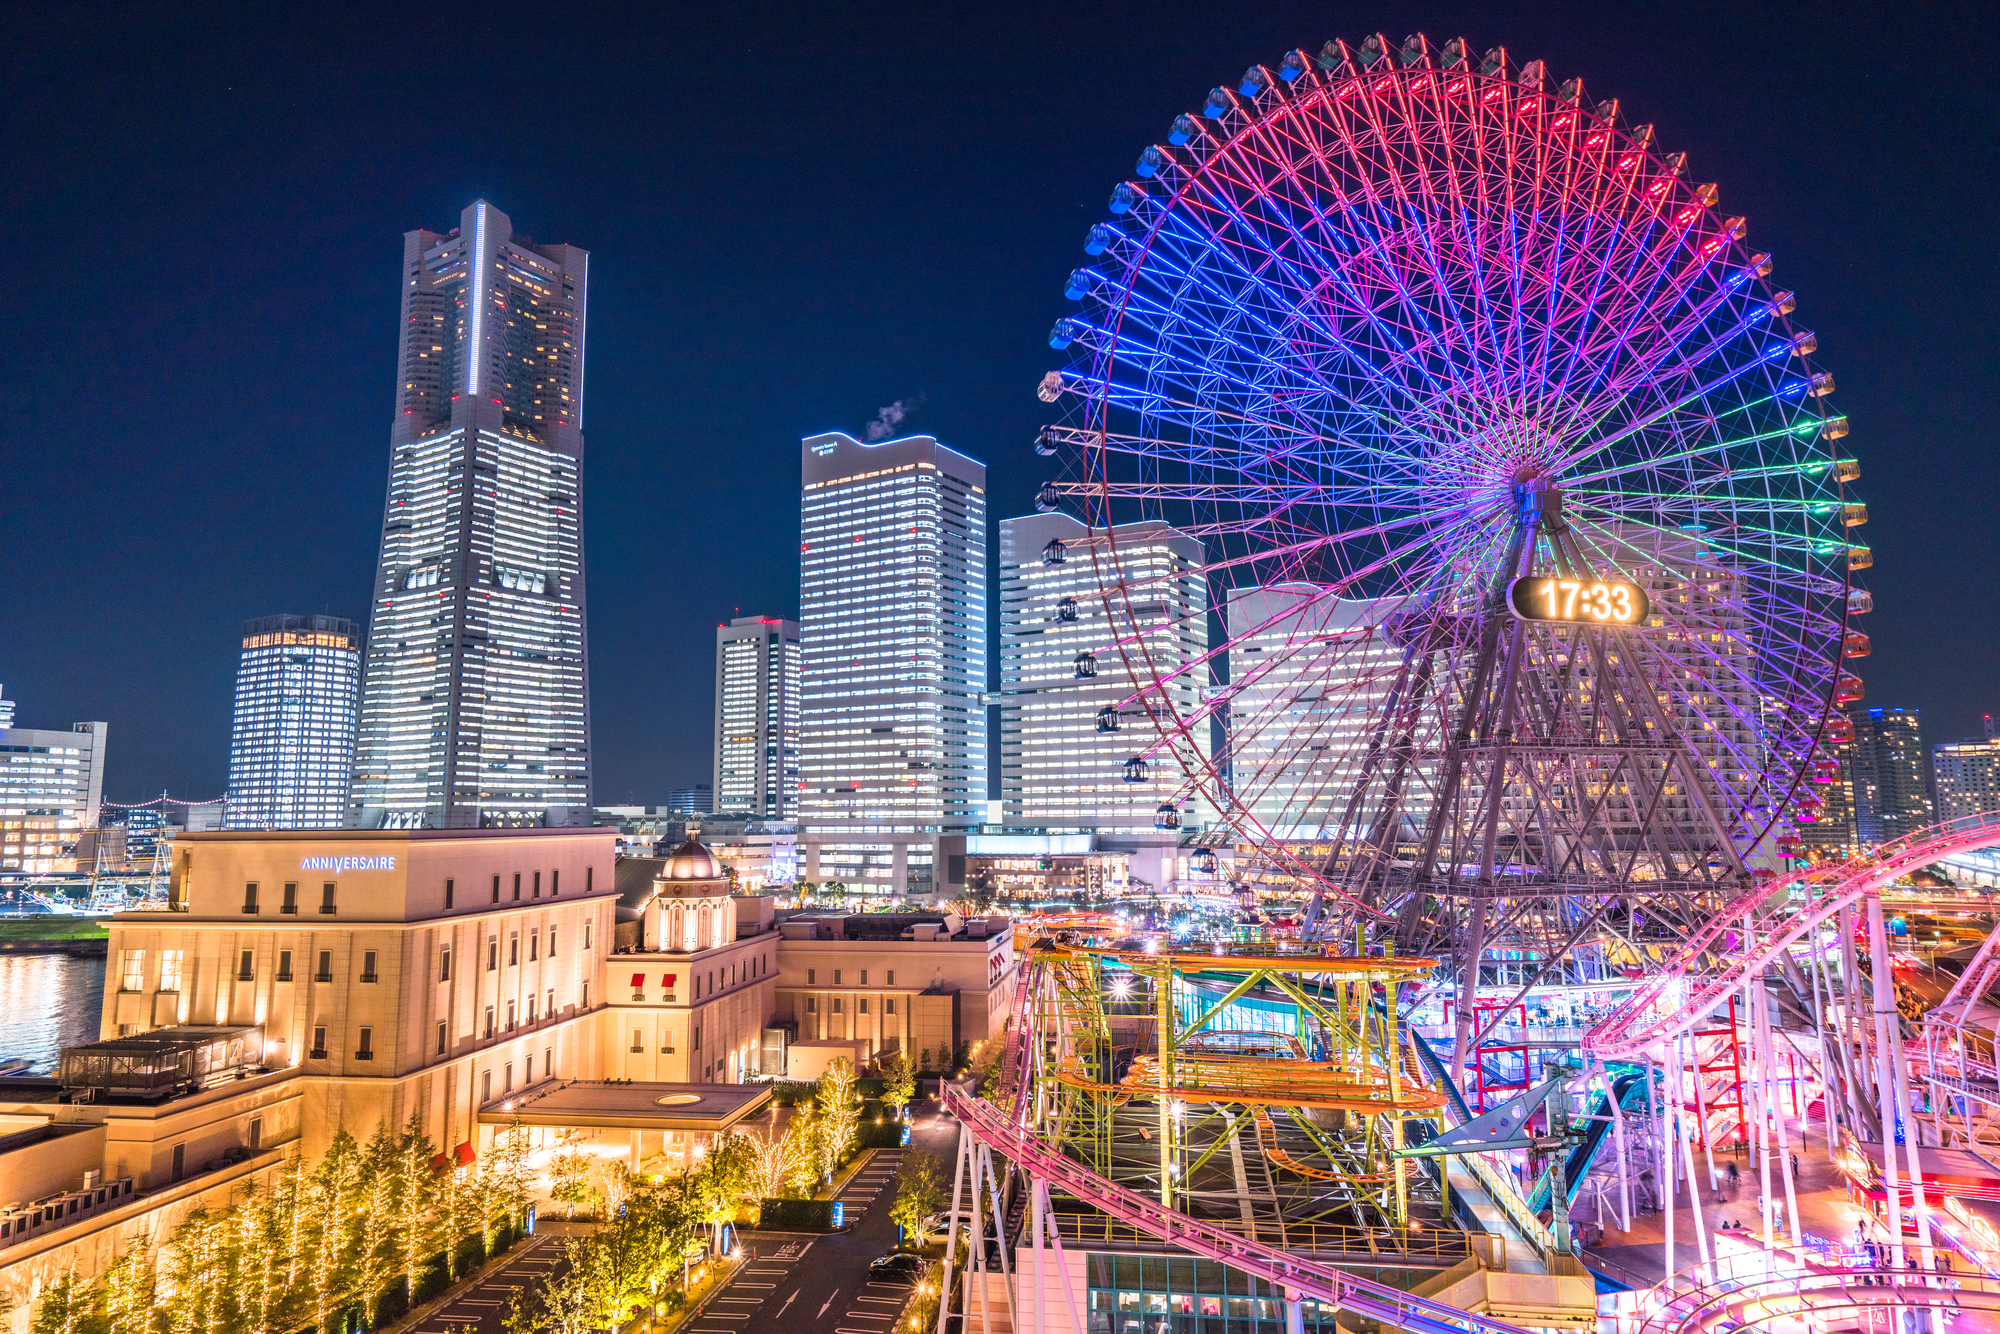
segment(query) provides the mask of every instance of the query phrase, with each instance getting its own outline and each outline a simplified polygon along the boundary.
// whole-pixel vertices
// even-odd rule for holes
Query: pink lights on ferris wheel
[[[1572,78],[1418,34],[1395,46],[1379,35],[1254,67],[1172,121],[1089,230],[1049,344],[1063,359],[1037,390],[1057,413],[1034,447],[1057,465],[1035,507],[1075,513],[1096,530],[1141,520],[1166,524],[1202,543],[1201,580],[1221,631],[1198,653],[1136,662],[1158,742],[1146,759],[1178,769],[1196,796],[1281,873],[1338,899],[1362,881],[1530,883],[1586,874],[1733,883],[1746,850],[1806,814],[1828,706],[1860,698],[1860,681],[1839,664],[1868,641],[1848,618],[1870,604],[1852,582],[1869,557],[1848,541],[1855,470],[1831,450],[1846,433],[1814,332],[1792,324],[1799,298],[1771,284],[1772,257],[1747,248],[1748,221],[1723,210],[1724,186],[1687,180],[1688,163]],[[1616,765],[1628,784],[1704,789],[1662,841],[1584,865],[1576,848],[1630,844],[1629,827],[1577,797]],[[1486,731],[1503,729],[1537,753],[1504,781],[1534,796],[1490,819],[1471,800]],[[1107,586],[1108,642],[1151,643],[1161,605],[1156,573]],[[1652,697],[1612,730],[1646,737],[1657,773],[1633,773],[1598,704]],[[1618,634],[1631,648],[1608,654],[1589,636]]]

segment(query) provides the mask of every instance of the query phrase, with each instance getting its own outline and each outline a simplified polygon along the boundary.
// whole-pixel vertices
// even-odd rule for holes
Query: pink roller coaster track
[[[1806,936],[1836,914],[1902,876],[1947,856],[2000,846],[2000,810],[1958,818],[1881,846],[1874,855],[1799,872],[1745,892],[1692,938],[1665,971],[1634,992],[1627,1004],[1586,1033],[1582,1047],[1600,1060],[1628,1060],[1683,1033]],[[1745,930],[1747,918],[1751,937],[1740,950],[1731,950],[1728,970],[1711,976],[1699,976],[1701,957],[1712,952],[1724,932]],[[1778,894],[1803,890],[1805,905],[1789,917],[1755,922],[1755,910]]]
[[[1285,1289],[1413,1331],[1475,1331],[1479,1334],[1527,1334],[1520,1327],[1405,1293],[1242,1237],[1120,1186],[1062,1154],[1022,1123],[1033,1100],[1027,1084],[1033,1049],[1026,1030],[1033,1017],[1026,1002],[1044,983],[1041,965],[1029,958],[1020,969],[1014,1022],[1004,1055],[1002,1088],[997,1105],[947,1087],[943,1105],[975,1138],[1031,1176],[1041,1178],[1109,1216],[1192,1253],[1212,1259]]]
[[[1220,1262],[1272,1284],[1405,1329],[1436,1331],[1478,1331],[1482,1334],[1527,1334],[1521,1327],[1420,1298],[1247,1239],[1128,1190],[1082,1166],[1010,1121],[993,1105],[948,1088],[943,1104],[977,1139],[1034,1177],[1039,1177],[1107,1215],[1190,1252]]]

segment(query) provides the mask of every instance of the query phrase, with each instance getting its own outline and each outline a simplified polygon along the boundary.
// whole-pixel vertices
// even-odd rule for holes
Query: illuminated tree
[[[375,1324],[380,1298],[392,1275],[400,1269],[400,1219],[396,1205],[396,1143],[384,1120],[378,1126],[361,1154],[356,1187],[357,1206],[353,1234],[354,1269],[353,1282],[356,1297],[362,1307],[365,1324]]]
[[[939,1163],[936,1156],[918,1151],[905,1155],[899,1167],[896,1180],[896,1196],[891,1208],[891,1218],[906,1230],[919,1248],[925,1243],[923,1220],[938,1210],[942,1203],[942,1184]]]
[[[555,1154],[548,1165],[551,1199],[564,1207],[567,1216],[573,1218],[592,1211],[589,1207],[598,1195],[591,1181],[595,1164],[593,1157],[571,1147]]]
[[[336,1134],[325,1157],[308,1179],[301,1208],[306,1220],[305,1312],[313,1329],[325,1329],[332,1316],[345,1305],[351,1290],[351,1225],[360,1168],[360,1148],[344,1127]]]
[[[414,1305],[424,1270],[440,1247],[449,1252],[458,1238],[443,1229],[439,1211],[440,1182],[433,1165],[437,1149],[423,1129],[420,1115],[413,1113],[395,1147],[390,1166],[392,1182],[392,1207],[397,1219],[396,1235],[406,1306]]]
[[[855,1090],[856,1078],[853,1063],[845,1057],[832,1062],[817,1083],[815,1096],[817,1167],[821,1179],[829,1179],[853,1144],[859,1122],[859,1100]]]
[[[108,1267],[102,1282],[103,1327],[106,1334],[150,1334],[154,1328],[156,1277],[148,1240],[143,1234]]]
[[[30,1327],[31,1334],[85,1334],[94,1314],[96,1291],[94,1286],[78,1281],[73,1266],[44,1287],[34,1312]]]
[[[722,1227],[734,1221],[751,1184],[753,1165],[757,1157],[757,1147],[747,1135],[732,1132],[719,1137],[704,1158],[693,1183],[696,1195],[695,1205],[701,1220],[711,1228],[711,1250],[721,1249]]]
[[[881,1101],[900,1117],[903,1109],[915,1096],[915,1069],[907,1054],[899,1050],[892,1054],[887,1067]]]
[[[197,1207],[179,1223],[162,1255],[163,1275],[171,1295],[160,1304],[159,1315],[164,1334],[214,1334],[223,1327],[225,1296],[228,1286],[228,1227],[223,1220],[206,1208]]]

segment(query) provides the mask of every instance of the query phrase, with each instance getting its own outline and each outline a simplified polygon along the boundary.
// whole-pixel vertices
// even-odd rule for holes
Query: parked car
[[[923,1271],[925,1263],[919,1256],[906,1252],[893,1252],[871,1261],[870,1278],[909,1281],[913,1282]]]

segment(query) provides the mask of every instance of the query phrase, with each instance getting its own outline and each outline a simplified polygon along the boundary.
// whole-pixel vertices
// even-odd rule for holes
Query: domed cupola
[[[663,879],[672,882],[707,881],[719,879],[722,875],[720,864],[708,848],[691,837],[667,859]]]

